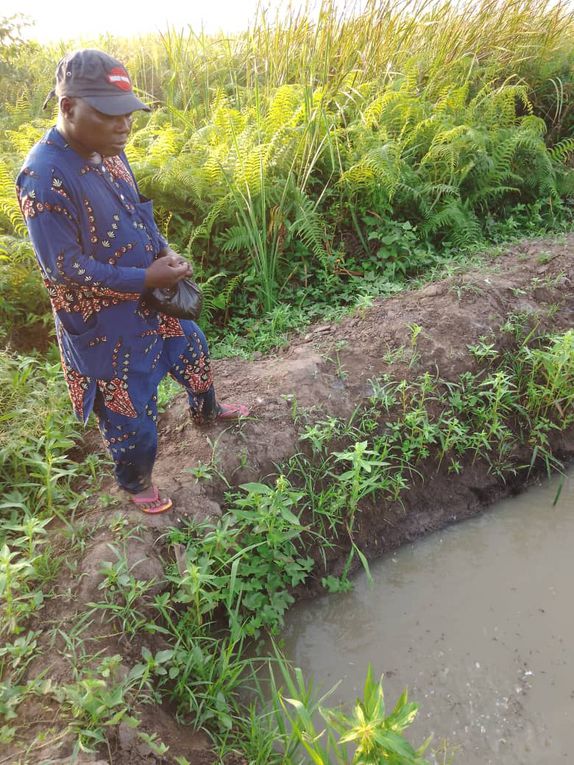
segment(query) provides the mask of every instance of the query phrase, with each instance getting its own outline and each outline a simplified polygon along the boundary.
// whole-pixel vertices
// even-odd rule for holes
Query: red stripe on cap
[[[106,77],[109,83],[121,90],[126,91],[132,90],[132,87],[130,79],[125,69],[119,67],[115,67],[108,73]]]

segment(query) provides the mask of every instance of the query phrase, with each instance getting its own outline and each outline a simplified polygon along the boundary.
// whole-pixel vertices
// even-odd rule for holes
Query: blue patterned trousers
[[[100,390],[96,395],[94,410],[103,439],[113,461],[116,480],[121,488],[133,494],[146,490],[152,483],[152,472],[156,458],[157,448],[157,385],[155,391],[141,412],[134,418],[111,410],[106,405],[105,398]],[[209,364],[207,343],[202,331],[197,328],[190,337],[165,338],[162,355],[154,374],[159,381],[169,374],[186,389],[192,418],[198,425],[214,419],[218,410]]]

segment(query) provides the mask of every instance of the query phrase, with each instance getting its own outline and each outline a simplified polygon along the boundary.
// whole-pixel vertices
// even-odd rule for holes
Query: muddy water
[[[556,508],[551,506],[557,489],[556,481],[499,504],[485,515],[451,527],[382,559],[372,567],[373,586],[362,576],[355,580],[354,592],[328,595],[310,604],[301,604],[291,611],[285,632],[286,654],[325,690],[342,678],[333,701],[350,704],[359,693],[369,662],[377,675],[383,673],[387,704],[392,705],[403,687],[408,686],[411,698],[420,702],[419,716],[408,737],[417,744],[433,733],[432,748],[438,749],[446,738],[456,765],[555,765],[574,762],[574,472],[569,473]],[[445,760],[437,752],[429,760],[442,764]]]

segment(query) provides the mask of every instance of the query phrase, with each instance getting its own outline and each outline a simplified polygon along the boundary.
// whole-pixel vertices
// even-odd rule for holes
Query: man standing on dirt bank
[[[171,508],[171,499],[162,496],[151,480],[157,445],[157,386],[168,373],[187,389],[192,419],[199,425],[218,419],[235,419],[250,413],[244,405],[220,405],[216,402],[205,336],[194,322],[171,318],[149,307],[141,294],[149,287],[170,287],[191,273],[191,266],[171,249],[154,222],[151,202],[141,196],[124,151],[130,133],[132,112],[150,109],[134,95],[129,75],[119,61],[102,52],[86,48],[65,56],[58,64],[54,94],[59,98],[58,123],[33,147],[17,179],[18,198],[52,304],[63,369],[74,411],[85,424],[92,408],[114,463],[117,482],[143,512],[160,513]]]

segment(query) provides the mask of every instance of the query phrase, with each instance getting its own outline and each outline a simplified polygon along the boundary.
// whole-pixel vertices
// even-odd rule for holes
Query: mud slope
[[[177,516],[189,514],[200,519],[220,512],[221,485],[199,482],[185,469],[214,461],[221,473],[234,485],[276,472],[276,466],[300,449],[292,410],[307,412],[311,418],[327,415],[346,417],[372,394],[371,380],[385,374],[400,378],[414,378],[427,370],[454,381],[462,372],[479,368],[467,346],[486,336],[500,348],[510,341],[509,333],[500,330],[510,316],[526,317],[542,331],[563,331],[574,326],[574,234],[560,239],[524,242],[493,259],[484,262],[483,267],[377,303],[372,308],[332,325],[315,326],[302,338],[293,338],[288,348],[254,362],[230,359],[213,363],[219,399],[226,401],[242,400],[252,407],[254,416],[239,427],[215,426],[205,431],[194,428],[187,415],[184,396],[177,398],[160,420],[160,450],[155,479],[175,498]],[[451,477],[441,491],[447,490],[448,496],[429,494],[428,484],[423,494],[433,497],[432,506],[423,510],[428,523],[403,517],[402,527],[385,546],[393,546],[446,520],[440,505],[452,505],[452,515],[471,513],[512,487],[494,484],[491,477],[465,474],[455,481]],[[468,495],[455,512],[452,493]],[[412,340],[414,325],[421,327],[414,347]],[[568,443],[557,443],[555,448],[569,451]],[[161,525],[172,521],[165,517],[153,520]]]

